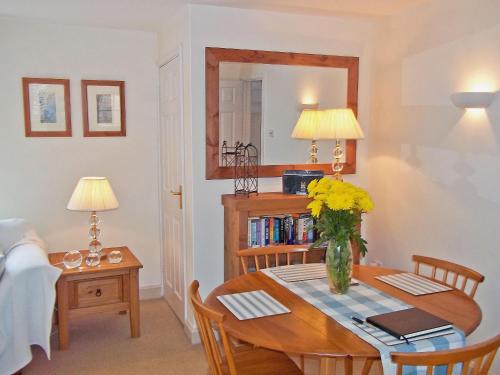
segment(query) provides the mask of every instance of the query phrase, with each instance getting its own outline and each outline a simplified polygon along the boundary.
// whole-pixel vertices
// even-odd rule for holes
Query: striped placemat
[[[362,324],[355,322],[352,323],[386,345],[392,346],[406,343],[406,340],[400,340],[386,332],[366,322]],[[455,331],[452,327],[444,330],[427,334],[422,335],[408,339],[408,342],[413,342],[426,339],[448,335],[455,333]]]
[[[254,291],[217,296],[218,300],[240,320],[244,320],[262,317],[283,314],[291,311],[263,290]]]
[[[271,268],[270,271],[275,275],[281,279],[286,282],[293,282],[325,278],[327,277],[326,272],[326,268],[325,264],[319,263],[311,263],[307,264],[300,264]]]
[[[447,286],[430,280],[424,277],[411,273],[400,273],[381,276],[376,276],[375,278],[383,282],[416,296],[429,294],[452,290],[452,288]]]

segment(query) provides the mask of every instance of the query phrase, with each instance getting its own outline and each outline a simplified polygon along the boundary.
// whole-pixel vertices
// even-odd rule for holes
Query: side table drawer
[[[71,287],[69,309],[75,309],[96,306],[123,302],[123,285],[122,276],[115,276],[111,277],[97,278],[96,279],[77,281],[73,281]]]

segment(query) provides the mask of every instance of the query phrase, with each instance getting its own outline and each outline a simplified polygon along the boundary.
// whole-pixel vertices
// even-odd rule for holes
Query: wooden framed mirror
[[[357,116],[359,63],[358,57],[216,48],[207,47],[205,51],[206,97],[206,179],[233,179],[234,167],[224,166],[222,146],[225,140],[226,145],[233,146],[235,141],[257,144],[260,155],[259,177],[280,177],[284,170],[310,169],[323,170],[325,174],[332,174],[331,157],[333,142],[319,147],[323,155],[318,164],[307,163],[308,141],[291,139],[291,133],[300,113],[301,105],[316,101],[320,108],[350,107]],[[356,170],[356,140],[345,141],[345,156],[342,174],[353,174]],[[240,122],[244,124],[240,132]]]

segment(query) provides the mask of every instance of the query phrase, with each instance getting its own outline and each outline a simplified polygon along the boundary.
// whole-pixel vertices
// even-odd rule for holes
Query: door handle
[[[179,208],[182,209],[182,194],[183,194],[182,190],[182,186],[179,186],[179,191],[176,191],[170,190],[170,194],[174,195],[179,197]]]

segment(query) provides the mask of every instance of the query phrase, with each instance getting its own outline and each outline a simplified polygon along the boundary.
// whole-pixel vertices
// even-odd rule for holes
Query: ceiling
[[[162,21],[168,18],[168,14],[173,14],[183,5],[191,3],[270,10],[275,11],[323,15],[340,14],[359,16],[380,16],[392,14],[406,8],[428,0],[0,0],[0,16],[31,18],[77,25],[99,26],[152,31],[157,30]]]

